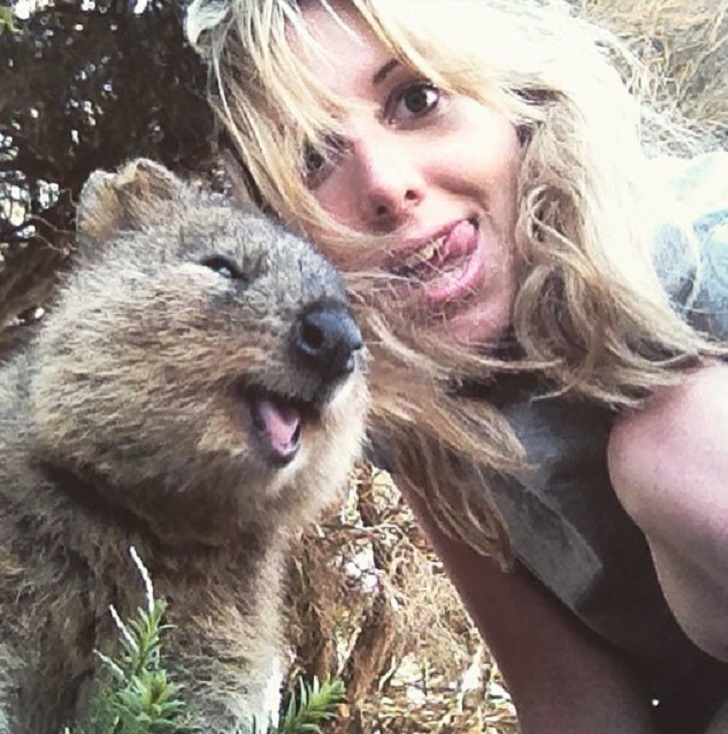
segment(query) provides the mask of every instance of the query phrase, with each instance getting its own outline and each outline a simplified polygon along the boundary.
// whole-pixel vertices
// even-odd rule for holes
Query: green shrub
[[[144,583],[146,595],[146,608],[138,608],[130,620],[123,621],[112,606],[110,612],[119,631],[120,649],[113,657],[99,651],[95,651],[103,665],[105,675],[91,699],[88,716],[71,729],[66,728],[62,734],[182,734],[194,725],[195,714],[179,696],[183,687],[173,681],[165,668],[162,650],[163,637],[174,629],[163,623],[167,602],[155,597],[150,576],[133,547],[131,554]],[[264,734],[320,734],[320,724],[334,717],[337,708],[344,698],[344,687],[342,681],[320,682],[315,678],[310,684],[299,679],[297,694],[293,690],[276,726],[268,725]]]

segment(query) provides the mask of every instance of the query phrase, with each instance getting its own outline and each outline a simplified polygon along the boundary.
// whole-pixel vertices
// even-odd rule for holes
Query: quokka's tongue
[[[253,404],[253,414],[256,427],[274,452],[279,458],[284,459],[291,457],[296,453],[300,440],[300,414],[296,409],[289,405],[262,399]]]

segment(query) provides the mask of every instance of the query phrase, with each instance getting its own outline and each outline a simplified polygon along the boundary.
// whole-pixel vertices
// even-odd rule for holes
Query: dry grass
[[[662,108],[717,131],[728,141],[728,96],[725,91],[728,74],[728,0],[571,0],[572,4],[588,17],[608,27],[626,40],[641,60],[650,67],[661,80],[656,89],[657,101]]]
[[[365,465],[353,477],[348,509],[303,540],[292,576],[291,593],[293,642],[297,664],[306,676],[342,676],[350,699],[344,717],[331,730],[339,732],[490,732],[497,734],[515,732],[515,712],[500,684],[499,675],[443,571],[387,474]]]

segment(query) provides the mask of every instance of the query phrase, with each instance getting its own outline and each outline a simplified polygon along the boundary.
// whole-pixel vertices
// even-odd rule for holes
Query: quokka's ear
[[[141,157],[126,164],[114,173],[99,170],[92,173],[82,189],[78,204],[76,220],[78,233],[84,239],[93,243],[105,240],[122,230],[139,228],[144,223],[149,223],[153,213],[160,201],[171,200],[183,196],[185,189],[185,183],[162,165]]]

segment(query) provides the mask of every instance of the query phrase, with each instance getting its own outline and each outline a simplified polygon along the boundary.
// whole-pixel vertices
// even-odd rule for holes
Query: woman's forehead
[[[353,82],[358,86],[366,83],[376,83],[381,76],[383,67],[393,63],[392,54],[381,42],[360,16],[354,12],[349,4],[337,3],[341,7],[330,8],[318,2],[308,2],[302,10],[305,36],[294,31],[288,36],[292,50],[309,69],[314,72],[319,83],[337,95],[348,96]]]
[[[313,45],[317,52],[328,50],[333,54],[337,48],[361,47],[378,42],[375,35],[351,2],[328,2],[328,0],[305,0],[300,6],[300,17],[302,21],[302,27],[288,29],[287,36],[293,48],[297,51],[302,51],[309,56]],[[348,60],[339,57],[339,64]]]

